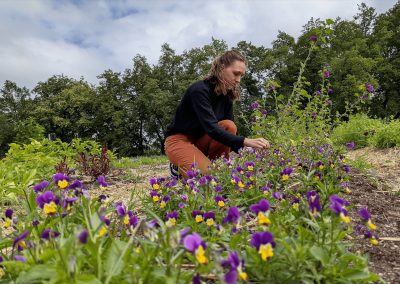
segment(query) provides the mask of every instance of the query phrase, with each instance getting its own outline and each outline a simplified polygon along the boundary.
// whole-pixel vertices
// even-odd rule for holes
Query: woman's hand
[[[244,141],[244,146],[255,148],[259,148],[263,149],[271,147],[270,146],[270,142],[263,138],[257,138],[253,139],[249,138],[245,138]]]

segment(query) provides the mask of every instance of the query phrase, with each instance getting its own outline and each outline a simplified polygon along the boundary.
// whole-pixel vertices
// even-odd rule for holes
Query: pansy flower
[[[249,171],[253,171],[254,169],[254,164],[255,166],[254,162],[250,161],[249,162],[245,162],[244,165],[244,167]]]
[[[277,200],[282,200],[283,199],[283,195],[279,192],[273,192],[272,195],[273,198]]]
[[[74,202],[75,203],[78,199],[78,197],[74,196],[76,197],[69,197],[67,196],[62,199],[62,207],[68,211],[72,209],[71,208]]]
[[[47,191],[42,194],[37,196],[36,198],[36,202],[40,208],[42,208],[44,213],[47,215],[51,215],[56,213],[57,211],[57,205],[59,202],[58,200],[52,191]]]
[[[89,236],[89,234],[88,230],[84,229],[78,234],[78,239],[81,244],[86,244]]]
[[[5,211],[5,218],[3,226],[4,228],[8,228],[12,225],[13,221],[12,220],[13,210],[10,208]]]
[[[109,226],[111,222],[110,219],[109,219],[105,216],[101,214],[99,216],[101,220],[103,223],[103,225],[102,225],[98,234],[99,237],[101,237],[105,235],[106,233],[107,235],[108,230],[108,226]]]
[[[377,226],[376,225],[372,223],[371,216],[367,208],[361,208],[358,212],[358,213],[361,217],[362,218],[366,221],[367,221],[367,227],[371,230],[376,230]]]
[[[226,217],[222,220],[222,223],[230,223],[237,224],[240,216],[240,213],[237,207],[230,207],[228,211],[228,213]]]
[[[49,185],[49,182],[46,180],[41,181],[40,183],[36,184],[33,186],[33,190],[37,193],[42,191],[44,189]]]
[[[43,231],[40,236],[42,239],[49,240],[51,238],[55,238],[59,236],[61,234],[58,232],[54,231],[49,228],[44,230]]]
[[[330,204],[329,206],[334,213],[338,214],[344,223],[348,223],[350,222],[350,218],[347,211],[344,206],[348,204],[349,203],[345,200],[335,195],[331,195],[329,199],[330,199]]]
[[[13,242],[13,251],[16,247],[18,251],[20,251],[25,248],[26,248],[25,238],[29,235],[29,231],[27,230],[20,235],[15,238]]]
[[[214,200],[217,204],[220,207],[224,207],[227,200],[222,196],[216,196],[214,199]]]
[[[224,279],[225,283],[229,284],[233,284],[237,283],[238,276],[240,277],[239,278],[246,281],[248,277],[247,275],[248,274],[243,271],[244,269],[244,259],[240,260],[239,256],[237,252],[238,251],[233,251],[228,254],[228,259],[224,260],[221,262],[221,266],[228,268],[228,272],[225,274]]]
[[[215,215],[216,214],[212,211],[208,211],[210,212],[205,212],[203,216],[204,219],[207,225],[207,226],[211,226],[214,225]]]
[[[253,247],[255,247],[257,251],[261,256],[262,260],[265,261],[272,257],[273,255],[273,248],[275,247],[275,243],[273,239],[273,235],[269,232],[267,231],[263,231],[265,232],[257,232],[253,234],[250,243]]]
[[[192,213],[192,217],[195,218],[196,223],[200,223],[203,222],[204,218],[204,213],[199,210],[193,210]]]
[[[56,185],[62,189],[64,189],[68,187],[69,185],[69,177],[65,175],[62,173],[57,173],[53,176],[53,180]]]
[[[162,197],[160,204],[160,208],[165,208],[165,207],[167,203],[170,199],[171,198],[167,195],[166,195]]]
[[[100,185],[100,189],[104,191],[104,189],[105,191],[108,185],[106,181],[104,176],[103,175],[99,175],[97,179],[97,183]]]
[[[80,181],[76,179],[77,180],[75,180],[69,185],[69,189],[72,189],[83,188],[83,183]]]
[[[201,264],[205,264],[208,262],[207,258],[205,254],[205,249],[207,248],[206,244],[202,239],[197,233],[193,233],[188,235],[183,239],[183,243],[185,247],[187,250],[195,255],[197,261]]]
[[[250,206],[250,211],[254,212],[253,213],[257,214],[257,217],[259,225],[269,225],[271,222],[266,213],[269,209],[270,205],[267,199],[261,199],[259,202]]]
[[[151,197],[153,202],[156,203],[160,200],[160,196],[156,190],[152,190],[151,192],[150,190],[150,197]]]
[[[130,224],[129,223],[129,219],[128,210],[125,205],[121,204],[118,204],[116,207],[116,211],[119,217],[123,219],[123,223],[126,225]]]
[[[300,202],[299,198],[295,198],[291,203],[293,209],[298,210],[299,206],[299,202]]]
[[[316,167],[320,169],[318,170],[323,170],[324,168],[324,163],[320,161],[316,163]]]
[[[166,225],[167,227],[171,227],[176,225],[176,222],[178,218],[178,212],[174,211],[171,212],[166,214]]]
[[[319,195],[314,191],[307,192],[307,196],[309,208],[309,212],[310,212],[312,216],[316,217],[321,210],[321,207],[319,199]]]
[[[293,169],[291,168],[284,168],[280,174],[281,176],[282,181],[286,181],[290,178],[289,177],[293,171]]]

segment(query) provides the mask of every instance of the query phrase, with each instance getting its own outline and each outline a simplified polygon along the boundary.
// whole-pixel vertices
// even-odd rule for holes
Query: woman
[[[237,152],[243,146],[258,148],[269,148],[269,142],[263,138],[251,139],[236,135],[237,128],[234,122],[233,111],[233,101],[239,100],[240,94],[239,84],[246,71],[247,59],[237,51],[230,50],[214,59],[209,73],[204,80],[197,81],[188,88],[178,106],[173,120],[167,127],[165,145],[165,152],[171,163],[171,174],[176,175],[174,170],[178,166],[182,175],[186,178],[186,171],[191,169],[192,164],[196,163],[202,173],[207,173],[211,163],[210,159],[215,159],[223,155],[228,158],[231,150]]]

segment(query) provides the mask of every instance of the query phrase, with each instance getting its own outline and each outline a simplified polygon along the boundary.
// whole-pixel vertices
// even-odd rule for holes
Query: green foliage
[[[72,167],[76,167],[75,162],[78,153],[88,153],[91,155],[101,155],[101,146],[96,141],[86,141],[79,139],[75,139],[70,143],[63,142],[59,140],[52,141],[47,139],[40,140],[42,141],[33,140],[28,144],[18,144],[12,143],[4,159],[0,160],[0,199],[2,203],[15,202],[25,189],[40,179],[46,179],[50,180],[52,175],[54,174],[55,166],[65,159],[66,164]],[[112,160],[114,157],[112,153],[108,152]]]
[[[343,146],[347,143],[351,142],[355,142],[355,148],[361,148],[369,145],[369,140],[376,135],[376,133],[380,132],[384,125],[382,121],[378,119],[369,118],[366,114],[357,114],[349,117],[349,121],[343,123],[339,125],[333,130],[331,138],[334,144],[338,146]]]
[[[166,164],[168,161],[167,157],[164,154],[163,156],[159,155],[156,155],[152,156],[142,156],[131,158],[124,157],[119,159],[115,159],[113,163],[112,164],[113,167],[121,169],[135,168],[139,168],[142,166],[153,165]]]
[[[370,145],[377,148],[381,148],[400,147],[400,120],[393,120],[388,123],[386,123],[379,128],[378,129],[374,136],[369,137],[368,141]]]
[[[42,140],[44,137],[45,129],[31,118],[24,121],[20,121],[17,125],[15,130],[16,134],[14,139],[14,143],[21,144],[26,144],[28,143],[30,139],[37,140]]]

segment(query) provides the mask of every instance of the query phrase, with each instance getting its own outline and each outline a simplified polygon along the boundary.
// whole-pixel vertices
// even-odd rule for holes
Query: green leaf
[[[118,275],[122,270],[124,266],[124,262],[119,260],[127,243],[119,240],[114,240],[111,245],[107,252],[107,256],[106,261],[104,268],[107,275],[111,274],[113,276]]]
[[[82,274],[77,282],[79,284],[101,284],[102,282],[93,275],[85,274]]]
[[[315,246],[313,246],[310,250],[310,252],[314,258],[320,261],[324,266],[328,264],[329,258],[328,254],[327,253],[323,248]]]
[[[48,280],[55,276],[57,273],[56,274],[56,269],[47,265],[36,265],[29,270],[25,272],[21,272],[19,276],[16,280],[16,283],[29,283],[36,282],[40,280]]]

